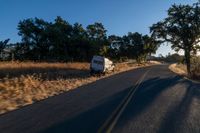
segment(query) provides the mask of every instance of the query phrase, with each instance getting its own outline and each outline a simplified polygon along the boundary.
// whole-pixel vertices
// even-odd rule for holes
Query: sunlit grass
[[[200,80],[200,57],[194,57],[196,58],[192,58],[191,61],[191,75],[188,75],[187,72],[187,68],[185,64],[174,64],[170,65],[170,66],[169,68],[176,73],[180,74],[181,75],[187,76],[189,78],[196,80]]]

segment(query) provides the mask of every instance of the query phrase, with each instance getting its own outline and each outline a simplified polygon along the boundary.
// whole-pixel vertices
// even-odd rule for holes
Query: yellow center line
[[[127,95],[121,102],[118,106],[112,113],[110,116],[104,123],[100,128],[97,133],[102,133],[107,132],[105,133],[110,133],[116,124],[121,115],[134,95],[137,90],[143,81],[145,77],[150,70],[149,68],[143,75],[136,83],[136,86],[131,89]]]

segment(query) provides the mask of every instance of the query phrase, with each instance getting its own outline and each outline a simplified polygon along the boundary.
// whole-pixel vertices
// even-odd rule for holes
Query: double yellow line
[[[124,99],[121,102],[118,106],[112,113],[110,116],[99,129],[97,133],[110,133],[118,121],[121,115],[134,95],[137,90],[143,81],[145,77],[150,70],[149,68],[143,75],[136,83],[136,86],[131,88],[131,89]]]

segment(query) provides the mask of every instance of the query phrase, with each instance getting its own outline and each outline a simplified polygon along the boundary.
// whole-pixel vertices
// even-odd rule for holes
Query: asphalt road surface
[[[17,110],[0,115],[0,132],[3,133],[94,133],[98,132],[113,114],[120,104],[125,98],[129,92],[135,89],[134,94],[130,99],[126,107],[122,110],[121,115],[117,114],[118,118],[110,131],[114,133],[200,133],[200,84],[187,80],[173,73],[169,70],[167,65],[157,65],[155,66],[147,67],[121,73],[78,88],[74,90],[61,94],[22,108]]]

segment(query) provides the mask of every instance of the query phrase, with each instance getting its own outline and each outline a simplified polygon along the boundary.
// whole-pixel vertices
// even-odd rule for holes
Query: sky
[[[67,21],[72,24],[76,22],[82,23],[84,27],[95,22],[101,22],[107,30],[107,35],[111,35],[113,34],[121,36],[125,35],[129,32],[138,32],[144,34],[149,34],[149,27],[153,24],[167,17],[167,10],[173,3],[180,4],[191,4],[197,2],[197,0],[0,0],[0,40],[3,40],[9,38],[11,39],[10,42],[19,42],[21,39],[18,33],[17,26],[20,20],[37,17],[41,18],[47,21],[54,21],[56,16],[60,16]],[[173,53],[169,45],[162,45],[157,51],[156,55],[163,54],[161,55],[166,55],[170,52]]]

